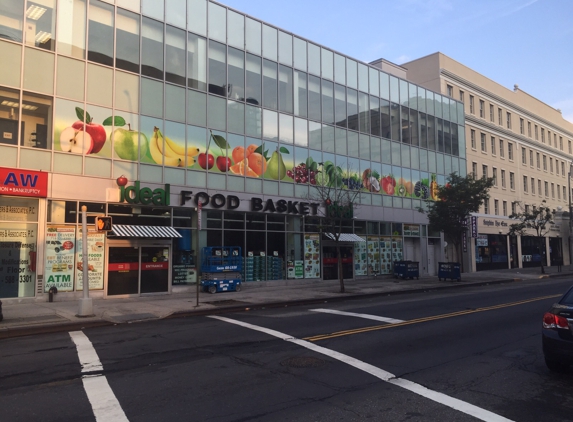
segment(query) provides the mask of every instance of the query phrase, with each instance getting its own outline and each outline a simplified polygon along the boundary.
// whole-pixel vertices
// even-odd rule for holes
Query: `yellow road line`
[[[520,301],[469,310],[460,311],[446,314],[438,315],[411,320],[393,324],[387,324],[342,331],[333,333],[314,336],[303,338],[304,340],[311,341],[316,341],[339,337],[373,331],[404,326],[425,322],[432,321],[465,315],[499,309],[508,307],[515,306],[537,301],[560,297],[562,294],[539,297]]]

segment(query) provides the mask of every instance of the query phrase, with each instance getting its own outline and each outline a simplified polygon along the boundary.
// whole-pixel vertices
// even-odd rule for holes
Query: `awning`
[[[350,233],[341,233],[339,236],[339,241],[342,242],[364,242],[367,241],[363,238],[357,235]],[[332,233],[323,233],[330,239],[335,240],[336,238],[334,234]]]
[[[181,238],[182,236],[179,232],[172,227],[162,226],[126,225],[113,224],[111,233],[119,237],[128,237],[151,238]]]

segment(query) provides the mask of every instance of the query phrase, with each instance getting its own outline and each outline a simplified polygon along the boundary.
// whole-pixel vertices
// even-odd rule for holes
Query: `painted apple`
[[[116,179],[116,182],[118,186],[122,187],[127,185],[128,181],[128,179],[123,175],[122,175]]]
[[[222,156],[218,156],[216,160],[216,164],[218,169],[222,172],[227,172],[230,167],[232,166],[232,162],[230,158]]]
[[[82,130],[79,130],[73,127],[68,127],[61,132],[60,137],[60,144],[62,151],[83,154],[89,154],[93,153],[94,142],[90,134]]]
[[[124,128],[118,128],[113,133],[111,137],[113,144],[114,150],[119,158],[133,161],[137,161],[139,156],[139,151],[142,157],[148,153],[149,146],[147,137],[142,133],[136,131],[123,129]]]
[[[212,154],[200,153],[198,156],[197,160],[200,166],[204,169],[210,169],[213,167],[215,160],[214,161],[214,156]]]
[[[87,132],[91,137],[93,142],[93,146],[90,153],[93,154],[98,153],[103,147],[106,141],[107,136],[104,128],[101,124],[93,123],[92,121],[84,123],[83,121],[76,121],[72,126],[74,129]]]

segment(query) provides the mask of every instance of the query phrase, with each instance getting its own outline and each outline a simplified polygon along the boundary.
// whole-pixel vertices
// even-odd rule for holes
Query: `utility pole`
[[[92,300],[89,296],[88,254],[88,249],[87,245],[88,241],[87,220],[86,211],[87,213],[87,206],[83,205],[81,210],[82,214],[82,255],[83,271],[82,282],[83,296],[80,300],[79,304],[78,317],[89,317],[94,316],[93,311],[93,305]]]

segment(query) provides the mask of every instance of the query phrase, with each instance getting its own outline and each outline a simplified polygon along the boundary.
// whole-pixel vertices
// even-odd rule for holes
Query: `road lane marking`
[[[432,321],[483,312],[509,307],[516,306],[532,302],[561,297],[562,294],[539,297],[515,302],[468,310],[467,310],[415,319],[392,324],[387,324],[348,330],[345,330],[332,333],[313,336],[303,338],[304,340],[311,341],[316,341],[329,339],[349,335],[359,334],[361,333],[375,331],[392,328]]]
[[[390,318],[367,314],[341,311],[334,310],[328,309],[311,309],[308,311],[315,312],[326,313],[339,315],[346,316],[356,317],[360,318],[373,320],[392,324],[404,322],[403,320]]]
[[[512,422],[511,420],[479,407],[436,391],[427,388],[419,384],[404,379],[398,378],[393,374],[377,367],[349,356],[304,340],[293,337],[284,333],[240,321],[218,316],[208,316],[211,318],[237,325],[253,330],[261,332],[272,336],[298,345],[313,351],[327,356],[370,374],[379,379],[412,392],[428,399],[464,413],[486,422]]]
[[[99,374],[95,375],[82,375],[83,385],[93,410],[96,421],[103,422],[129,422],[120,404],[114,394],[105,376]],[[82,366],[82,373],[87,373],[97,371],[103,371],[103,367],[93,345],[85,334],[81,331],[68,332],[76,346],[80,363]]]

